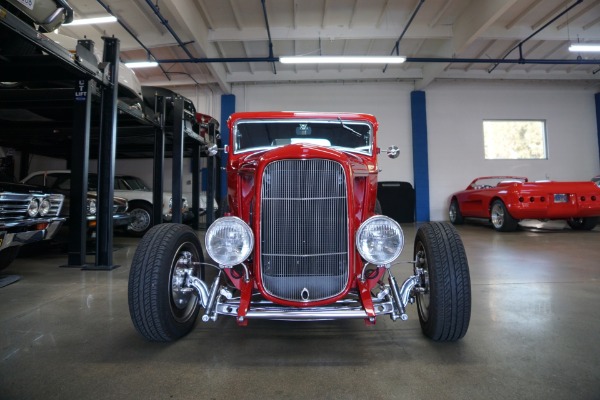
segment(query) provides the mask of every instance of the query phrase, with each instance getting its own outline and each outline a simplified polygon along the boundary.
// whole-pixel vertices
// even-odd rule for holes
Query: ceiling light
[[[578,44],[573,44],[569,46],[569,51],[574,52],[600,52],[600,44],[596,43],[576,43]]]
[[[341,64],[398,64],[406,61],[406,57],[396,56],[283,56],[279,58],[279,62],[286,64],[311,64],[318,63]]]
[[[158,62],[154,61],[141,61],[137,62],[126,62],[125,65],[126,66],[130,68],[145,68],[154,67],[158,66]]]
[[[117,21],[117,18],[113,16],[105,16],[107,17],[88,18],[73,20],[71,23],[67,24],[63,24],[63,26],[67,26],[86,25],[97,24],[115,22]]]

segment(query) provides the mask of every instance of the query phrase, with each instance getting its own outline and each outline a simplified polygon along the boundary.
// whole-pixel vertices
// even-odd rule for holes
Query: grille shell
[[[281,160],[270,163],[264,170],[261,188],[261,230],[260,234],[261,244],[260,267],[261,280],[264,288],[269,295],[283,300],[299,302],[312,302],[334,297],[342,293],[348,284],[349,270],[348,209],[346,174],[341,164],[334,161],[321,159],[309,159],[305,160]]]

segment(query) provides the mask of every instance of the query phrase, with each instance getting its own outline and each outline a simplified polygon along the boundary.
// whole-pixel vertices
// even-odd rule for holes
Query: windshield
[[[372,128],[370,123],[362,121],[324,120],[310,121],[285,119],[287,120],[242,120],[236,123],[234,128],[235,142],[235,152],[238,153],[252,150],[273,148],[296,143],[305,143],[334,148],[345,151],[357,152],[372,155]]]

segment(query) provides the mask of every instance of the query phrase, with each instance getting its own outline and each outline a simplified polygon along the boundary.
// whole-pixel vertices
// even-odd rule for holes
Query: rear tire
[[[423,225],[418,229],[414,246],[415,259],[419,261],[416,268],[424,269],[420,285],[422,292],[417,292],[417,307],[421,328],[424,335],[438,342],[456,341],[464,337],[468,329],[471,312],[471,294],[469,269],[466,255],[462,241],[457,231],[451,224],[442,222],[431,222]]]
[[[129,277],[128,296],[130,314],[135,328],[145,338],[150,341],[169,342],[185,336],[194,326],[200,307],[199,299],[196,291],[185,291],[185,276],[189,273],[197,277],[200,270],[199,266],[194,266],[189,262],[203,262],[204,258],[200,243],[194,231],[186,225],[168,223],[159,225],[150,229],[140,242],[133,258]]]
[[[574,230],[590,230],[594,229],[599,222],[600,218],[596,217],[590,217],[586,218],[571,218],[567,220],[567,224]]]
[[[460,225],[464,223],[464,218],[460,210],[460,208],[458,202],[456,198],[453,198],[449,207],[449,219],[452,224],[456,225]]]
[[[518,226],[518,221],[511,216],[506,207],[504,203],[500,200],[496,200],[492,203],[491,212],[491,220],[492,224],[497,231],[506,232],[511,232],[516,230]]]

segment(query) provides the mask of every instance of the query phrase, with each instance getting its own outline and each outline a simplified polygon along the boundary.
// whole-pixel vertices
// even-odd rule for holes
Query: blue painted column
[[[599,153],[599,161],[600,159],[600,92],[595,94],[595,100],[596,114],[597,130]]]
[[[229,139],[230,135],[229,128],[227,124],[227,120],[231,114],[235,112],[235,95],[231,94],[226,94],[221,96],[221,116],[220,120],[221,136],[222,146],[229,145]],[[225,167],[226,167],[229,155],[225,154],[221,158],[221,172],[220,176],[221,182],[221,198],[225,198],[227,194],[227,184]]]
[[[411,109],[413,152],[413,162],[415,194],[415,218],[416,222],[425,222],[430,220],[429,180],[428,165],[427,119],[426,116],[426,96],[424,91],[411,91]]]

